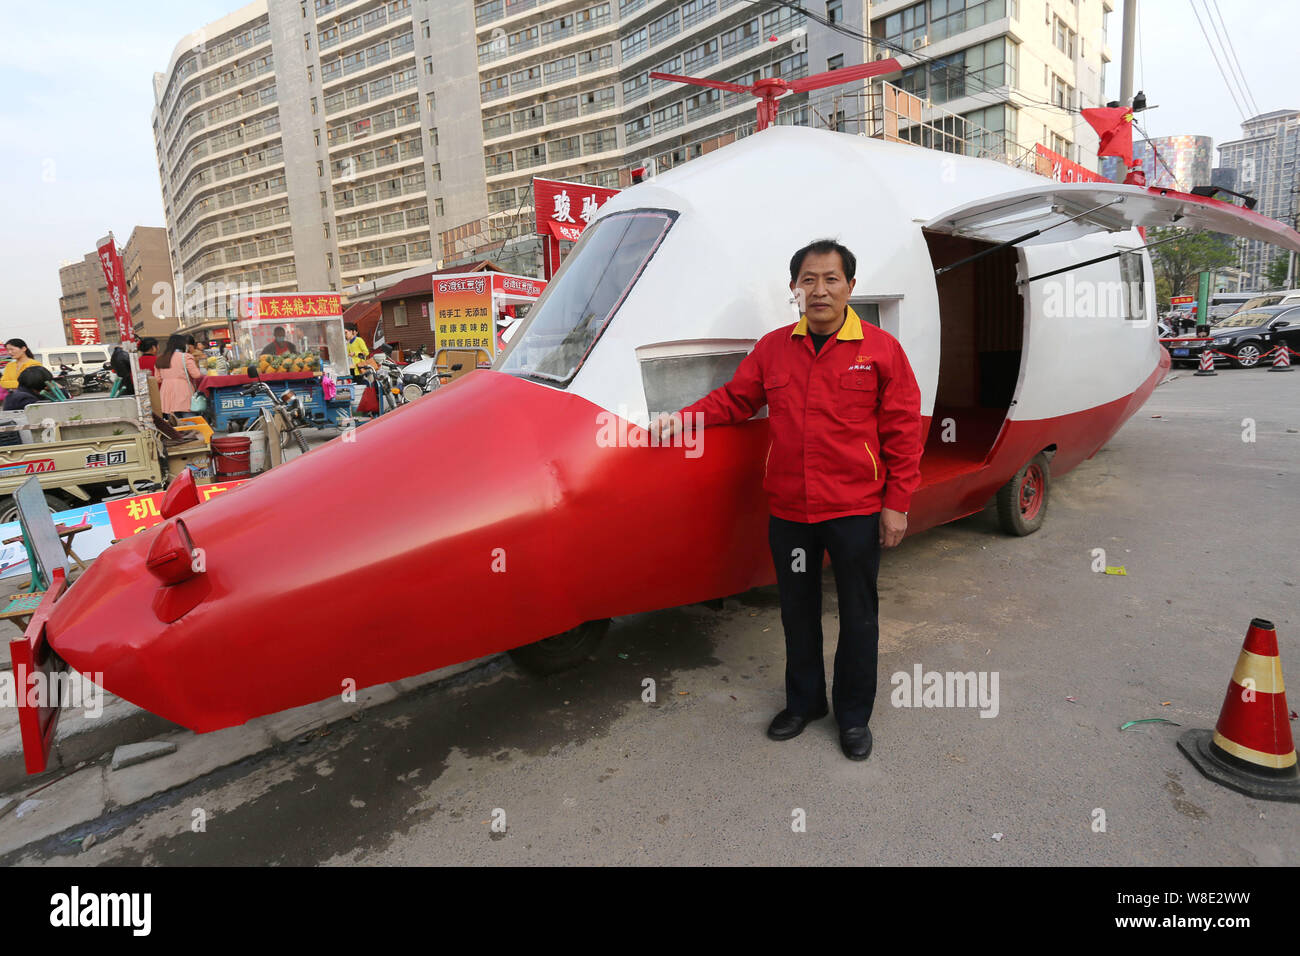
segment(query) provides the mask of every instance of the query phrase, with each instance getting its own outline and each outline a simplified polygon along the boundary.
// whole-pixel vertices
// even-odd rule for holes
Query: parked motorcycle
[[[70,397],[78,397],[85,389],[85,377],[76,369],[65,364],[61,364],[59,374],[54,378],[54,382]]]
[[[281,448],[285,448],[290,440],[294,441],[302,453],[309,451],[307,443],[300,430],[308,425],[304,400],[289,388],[278,394],[265,381],[258,381],[242,387],[241,391],[245,396],[262,395],[269,398],[272,404],[269,408],[264,408],[261,414],[249,424],[248,430],[253,431],[265,428],[265,416],[274,415],[279,424]]]

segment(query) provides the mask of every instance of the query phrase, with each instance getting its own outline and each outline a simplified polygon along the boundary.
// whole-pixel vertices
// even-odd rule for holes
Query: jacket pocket
[[[836,397],[839,416],[846,421],[856,422],[868,420],[874,415],[877,401],[877,384],[873,373],[856,371],[842,373],[839,380],[839,387]]]
[[[769,411],[769,417],[775,417],[790,414],[791,395],[792,391],[789,387],[791,375],[787,372],[774,372],[764,378],[763,384]]]

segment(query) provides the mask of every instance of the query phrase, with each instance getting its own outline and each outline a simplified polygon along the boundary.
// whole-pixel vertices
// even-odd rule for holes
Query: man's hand
[[[666,440],[682,429],[682,419],[680,413],[676,412],[671,413],[663,412],[655,420],[650,423],[649,429],[650,435],[660,441]]]
[[[880,512],[879,531],[881,547],[890,548],[897,546],[903,538],[908,524],[907,515],[902,512],[886,508]]]

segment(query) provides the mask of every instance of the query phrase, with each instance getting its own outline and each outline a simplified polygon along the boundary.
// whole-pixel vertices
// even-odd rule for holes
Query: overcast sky
[[[8,91],[0,108],[0,224],[0,285],[5,295],[2,337],[20,336],[37,345],[63,343],[58,307],[58,268],[64,261],[81,259],[110,228],[122,246],[135,225],[164,225],[151,125],[153,72],[164,70],[179,38],[241,6],[240,0],[124,0],[118,3],[54,0],[46,4],[8,4],[0,45],[0,87]],[[1188,0],[1141,0],[1140,54],[1134,82],[1158,108],[1140,117],[1148,135],[1203,134],[1220,143],[1240,136],[1241,114],[1211,57]],[[1216,0],[1260,112],[1300,107],[1300,90],[1296,90],[1295,6],[1273,0]],[[1118,92],[1122,0],[1116,0],[1109,36],[1117,61],[1107,70],[1112,99]],[[1021,0],[1022,9],[1037,0]]]

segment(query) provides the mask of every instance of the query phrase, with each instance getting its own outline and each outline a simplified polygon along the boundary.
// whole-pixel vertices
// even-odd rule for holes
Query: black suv
[[[1232,356],[1231,362],[1242,369],[1258,366],[1265,355],[1282,342],[1294,351],[1300,351],[1300,305],[1263,307],[1236,313],[1211,328],[1209,338],[1165,339],[1161,341],[1168,349],[1175,364],[1185,363],[1194,364],[1199,360],[1202,348],[1207,346],[1215,352]],[[1215,355],[1216,365],[1230,360]]]

